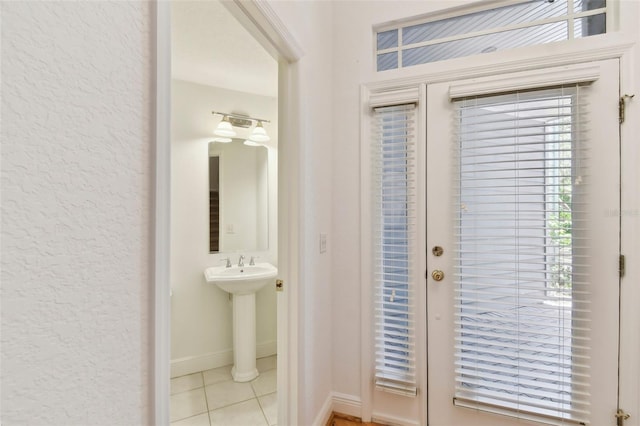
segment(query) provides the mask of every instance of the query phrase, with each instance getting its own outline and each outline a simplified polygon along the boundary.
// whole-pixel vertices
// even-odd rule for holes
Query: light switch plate
[[[320,237],[319,242],[320,240],[320,245],[319,250],[320,248],[320,253],[325,253],[327,249],[327,234],[325,233],[320,233]]]

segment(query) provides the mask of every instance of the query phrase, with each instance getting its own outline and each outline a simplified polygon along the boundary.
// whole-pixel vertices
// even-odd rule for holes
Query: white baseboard
[[[337,392],[333,392],[332,397],[333,402],[333,406],[332,411],[338,413],[361,418],[362,416],[362,406],[361,399],[355,396],[341,393]]]
[[[224,351],[197,355],[171,360],[170,373],[171,378],[178,377],[210,369],[229,365],[233,363],[233,350],[226,350]]]
[[[171,360],[170,373],[171,378],[178,377],[206,370],[227,366],[233,364],[233,350],[230,349],[221,351],[192,356]],[[261,358],[277,354],[277,341],[270,341],[262,343],[256,345],[256,357]]]
[[[311,426],[325,426],[331,417],[333,410],[333,400],[331,392],[327,397],[319,412],[313,422]]]
[[[256,358],[262,358],[278,354],[277,353],[277,341],[273,340],[275,341],[270,341],[257,344],[256,349]]]

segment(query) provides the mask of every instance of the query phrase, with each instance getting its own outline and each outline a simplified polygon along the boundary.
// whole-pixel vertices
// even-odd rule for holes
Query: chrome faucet
[[[226,268],[228,268],[232,267],[231,261],[229,257],[225,258],[220,259],[220,261],[226,261]]]
[[[244,267],[244,260],[245,256],[244,255],[240,255],[238,263],[238,267]]]
[[[255,259],[256,259],[260,256],[253,256],[250,258],[250,262],[249,264],[250,266],[254,266],[255,264]]]

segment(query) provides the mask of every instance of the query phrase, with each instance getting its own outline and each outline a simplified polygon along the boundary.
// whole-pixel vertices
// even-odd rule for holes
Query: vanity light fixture
[[[263,119],[250,117],[242,114],[227,113],[212,111],[212,114],[216,114],[224,116],[213,133],[218,136],[212,141],[226,143],[231,142],[236,133],[233,127],[249,128],[255,123],[253,130],[248,138],[244,143],[250,146],[260,146],[271,139],[264,128],[263,123],[268,123],[271,121]]]
[[[228,115],[224,115],[214,132],[215,135],[225,137],[223,138],[228,138],[236,136],[236,132],[234,131],[230,121]]]

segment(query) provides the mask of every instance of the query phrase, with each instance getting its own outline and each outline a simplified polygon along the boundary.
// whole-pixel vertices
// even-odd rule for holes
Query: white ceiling
[[[198,1],[172,1],[172,74],[173,78],[221,88],[268,96],[277,97],[277,80],[278,64],[218,0]]]

